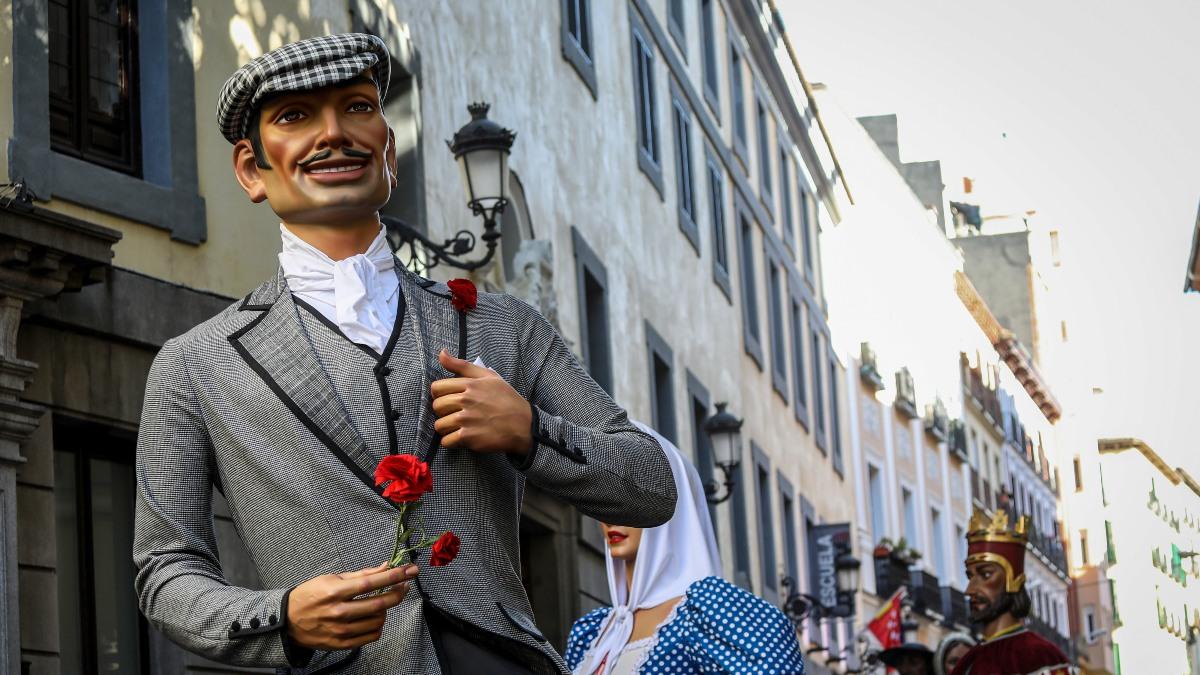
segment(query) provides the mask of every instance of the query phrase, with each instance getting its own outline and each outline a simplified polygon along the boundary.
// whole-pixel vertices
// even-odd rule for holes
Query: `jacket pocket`
[[[539,642],[547,642],[547,640],[537,627],[533,620],[523,613],[510,608],[497,601],[497,605],[501,612],[515,627],[532,637]]]

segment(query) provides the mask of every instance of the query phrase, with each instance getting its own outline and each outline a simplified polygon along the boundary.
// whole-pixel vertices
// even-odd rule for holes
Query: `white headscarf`
[[[378,352],[382,352],[392,331],[398,309],[399,281],[394,272],[395,260],[381,228],[366,252],[335,261],[318,249],[298,237],[281,223],[282,250],[278,255],[288,286],[292,292],[310,304],[338,327],[353,342],[370,346]]]
[[[632,589],[628,588],[624,561],[614,559],[606,548],[608,582],[613,608],[603,622],[595,639],[579,665],[574,671],[575,675],[593,675],[604,661],[604,675],[610,673],[633,631],[634,611],[656,606],[673,598],[683,596],[691,584],[709,576],[721,576],[721,567],[704,489],[696,469],[683,457],[674,445],[646,425],[633,423],[658,441],[670,463],[677,491],[677,502],[674,514],[668,522],[658,527],[643,529],[633,574]]]

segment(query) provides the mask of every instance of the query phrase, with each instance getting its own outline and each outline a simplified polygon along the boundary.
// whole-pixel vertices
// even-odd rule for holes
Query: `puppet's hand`
[[[436,381],[431,385],[432,407],[437,419],[434,429],[441,435],[443,447],[462,448],[479,452],[501,452],[526,455],[532,446],[531,428],[532,414],[529,403],[498,374],[490,368],[450,356],[446,349],[439,353],[439,362],[444,368],[458,376]]]

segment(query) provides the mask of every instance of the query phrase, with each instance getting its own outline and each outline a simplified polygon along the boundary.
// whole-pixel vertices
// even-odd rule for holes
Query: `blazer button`
[[[389,414],[389,419],[392,421],[397,421],[401,416],[400,411],[396,410],[392,410]]]
[[[236,632],[241,631],[241,625],[239,621],[236,620],[231,623],[231,631]]]
[[[277,617],[275,614],[271,614],[273,615],[270,615],[268,621],[270,625],[275,625],[277,622]]]
[[[257,629],[260,625],[260,621],[257,617],[253,617],[250,621],[250,625],[251,629]]]
[[[393,369],[386,366],[382,366],[377,371],[380,376],[383,377],[389,376],[393,371]]]

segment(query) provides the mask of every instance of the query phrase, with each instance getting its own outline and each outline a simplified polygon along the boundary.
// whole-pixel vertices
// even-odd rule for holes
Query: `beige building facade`
[[[360,0],[138,1],[91,3],[14,0],[0,22],[0,88],[12,105],[0,107],[0,130],[9,151],[0,165],[0,240],[6,263],[0,271],[0,422],[0,561],[0,673],[229,672],[228,668],[183,653],[145,624],[134,604],[130,561],[134,445],[146,372],[159,346],[247,293],[276,270],[277,220],[265,205],[251,205],[229,171],[231,150],[213,123],[218,89],[231,71],[269,49],[308,36],[353,30],[371,31],[386,39],[395,62],[386,113],[397,137],[401,184],[386,211],[437,240],[480,227],[467,208],[453,160],[443,143],[467,120],[467,103],[489,101],[491,118],[518,132],[499,256],[473,278],[487,289],[512,292],[535,305],[555,323],[593,374],[620,404],[676,442],[706,478],[720,482],[702,426],[719,401],[742,420],[743,451],[731,499],[713,508],[726,576],[777,605],[786,599],[783,577],[812,592],[808,530],[816,525],[854,521],[856,468],[843,444],[848,402],[844,362],[831,345],[820,233],[836,224],[845,187],[810,93],[793,60],[784,28],[766,3],[649,0],[498,3]],[[540,628],[561,649],[572,619],[608,600],[598,528],[564,505],[530,489],[520,533],[527,584]],[[254,586],[255,571],[217,494],[216,523],[223,568],[232,583]],[[849,627],[831,622],[802,626],[814,671],[845,658]],[[444,266],[427,270],[436,279],[460,275]]]

